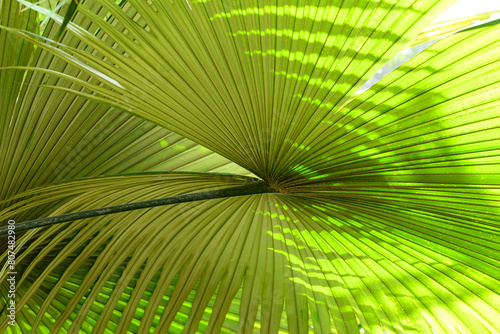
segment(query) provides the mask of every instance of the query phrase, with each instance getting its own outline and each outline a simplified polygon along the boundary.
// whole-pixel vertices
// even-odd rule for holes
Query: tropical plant
[[[431,21],[454,0],[147,0],[87,0],[69,6],[68,20],[39,4],[21,3],[36,10],[22,10],[19,1],[2,0],[0,37],[1,137],[1,225],[14,218],[19,229],[16,235],[16,327],[8,325],[8,266],[0,274],[0,332],[11,333],[311,333],[500,333],[500,39],[496,22],[457,31],[473,19],[428,28]],[[428,39],[425,30],[443,38],[362,92],[361,86],[402,49]],[[89,210],[95,215],[72,221],[38,228],[20,222]],[[161,206],[102,215],[101,208],[166,197]],[[3,235],[1,264],[7,263],[7,240]],[[67,31],[59,35],[63,21]]]

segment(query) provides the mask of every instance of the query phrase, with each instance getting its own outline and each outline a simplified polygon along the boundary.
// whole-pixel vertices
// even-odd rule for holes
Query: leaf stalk
[[[124,212],[161,206],[214,199],[223,198],[244,196],[267,193],[276,193],[276,190],[272,189],[265,181],[259,181],[247,185],[193,193],[136,202],[112,206],[82,211],[70,213],[27,221],[15,224],[15,231],[19,232],[66,222]],[[0,229],[0,237],[8,235],[8,227],[3,225]]]

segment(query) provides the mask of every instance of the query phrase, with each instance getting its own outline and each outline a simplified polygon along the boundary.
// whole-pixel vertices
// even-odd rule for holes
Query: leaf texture
[[[80,68],[107,85],[110,89],[80,81],[75,82],[99,93],[101,99],[185,136],[228,158],[258,176],[272,181],[293,168],[286,156],[287,152],[297,152],[296,145],[330,112],[339,108],[368,79],[426,26],[436,15],[454,1],[357,1],[351,4],[340,1],[321,1],[311,6],[302,1],[280,2],[274,4],[263,2],[238,2],[202,1],[191,4],[185,1],[149,3],[129,1],[149,29],[142,29],[136,22],[137,18],[112,1],[102,0],[101,4],[128,30],[124,35],[121,29],[98,18],[88,6],[82,5],[78,10],[98,26],[121,50],[100,41],[82,27],[70,24],[68,31],[107,58],[105,62],[99,61],[91,54],[63,45],[55,49],[39,43],[64,60]],[[35,42],[32,36],[24,36]]]
[[[18,69],[0,70],[3,79],[2,90],[10,98],[2,99],[2,139],[0,145],[0,154],[3,163],[1,176],[2,188],[1,199],[5,199],[25,190],[42,185],[81,177],[127,173],[170,171],[182,171],[187,169],[192,172],[227,172],[248,174],[248,172],[209,150],[179,135],[136,117],[125,114],[114,108],[94,102],[64,91],[46,88],[42,85],[55,85],[61,88],[70,88],[75,86],[42,72],[35,72]],[[35,51],[32,45],[2,29],[1,33],[8,40],[1,49],[4,56],[2,66],[34,66],[64,73],[91,83],[91,78],[76,68],[63,63],[53,56],[39,48]],[[48,38],[55,38],[58,27],[51,23],[43,31]],[[91,31],[98,33],[97,28],[78,15],[74,19]],[[21,7],[16,1],[6,1],[4,14],[7,10],[15,12]],[[78,49],[85,49],[84,44],[66,37],[61,40]],[[18,19],[9,26],[19,24],[19,28],[26,28],[30,21]],[[11,47],[20,52],[8,53]],[[24,17],[33,11],[25,11]],[[105,16],[106,12],[101,11],[100,15]]]
[[[2,29],[0,36],[20,37],[39,46],[32,55],[52,64],[32,63],[21,57],[2,82],[9,83],[26,68],[37,69],[23,80],[32,80],[25,90],[59,103],[12,112],[39,125],[32,138],[45,138],[48,144],[66,131],[78,133],[74,146],[83,141],[87,130],[102,132],[94,124],[104,122],[112,130],[83,160],[65,171],[60,179],[41,172],[46,163],[27,153],[40,151],[28,145],[26,133],[13,136],[6,117],[2,124],[3,138],[13,138],[4,150],[5,166],[26,166],[1,176],[7,185],[1,218],[21,220],[180,194],[239,185],[252,180],[248,177],[213,173],[218,171],[257,176],[270,184],[278,193],[181,204],[100,217],[28,232],[20,237],[19,323],[22,333],[361,333],[500,333],[500,275],[499,96],[500,41],[497,21],[447,35],[361,93],[359,88],[453,1],[154,1],[131,0],[123,3],[101,0],[82,3],[60,44],[53,44],[58,28],[45,29],[46,40],[13,23]],[[196,149],[175,155],[169,138],[176,138]],[[47,162],[59,146],[51,144],[41,151]],[[162,137],[168,143],[156,152],[151,147],[153,142],[161,144]],[[0,314],[0,328],[8,333],[7,319]],[[26,93],[21,100],[30,103],[33,96]],[[15,105],[16,98],[10,97],[5,104]],[[29,4],[47,15],[51,11]],[[20,151],[6,149],[15,142]],[[0,284],[2,295],[8,285]],[[15,121],[20,130],[24,121]]]

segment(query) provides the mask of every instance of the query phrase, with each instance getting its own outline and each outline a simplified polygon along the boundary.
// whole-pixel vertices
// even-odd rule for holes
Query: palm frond
[[[493,11],[484,13],[463,17],[458,18],[441,22],[437,22],[432,24],[427,27],[414,39],[406,47],[412,47],[429,42],[436,39],[443,37],[449,34],[454,33],[468,27],[479,24],[484,24],[490,21],[494,17],[499,15],[500,13],[499,11]]]
[[[436,15],[454,1],[419,1],[419,6],[413,6],[413,0],[394,3],[363,1],[350,4],[339,1],[320,1],[313,6],[276,4],[268,6],[256,3],[225,3],[218,1],[199,2],[191,5],[187,2],[129,3],[135,10],[131,14],[114,2],[106,0],[99,3],[122,25],[116,26],[98,18],[91,7],[82,4],[77,10],[98,26],[113,44],[105,43],[77,24],[68,25],[69,32],[89,46],[85,52],[62,44],[55,49],[31,36],[18,31],[21,35],[89,74],[110,88],[80,81],[76,83],[98,93],[100,99],[181,134],[228,158],[260,177],[270,178],[294,167],[284,162],[286,151],[297,151],[294,145],[307,135],[328,112],[336,109],[360,88],[362,84],[424,28]],[[106,62],[99,61],[92,52],[104,55]],[[136,21],[145,22],[147,29],[142,28]],[[388,19],[392,15],[397,15],[397,19]],[[43,8],[32,6],[43,13]]]
[[[250,180],[245,175],[256,175],[278,193],[219,199],[120,213],[30,231],[20,237],[17,317],[21,332],[176,333],[500,333],[500,189],[498,167],[500,113],[499,96],[500,41],[498,24],[485,24],[446,36],[363,92],[358,89],[453,1],[303,1],[126,1],[97,0],[82,3],[59,44],[54,44],[59,29],[54,25],[44,31],[44,38],[17,21],[2,23],[1,38],[23,37],[22,47],[37,45],[31,56],[2,60],[2,90],[24,75],[22,87],[2,104],[2,110],[17,110],[2,119],[2,180],[8,185],[2,196],[0,217],[19,221],[150,199],[243,185]],[[98,122],[111,132],[98,140],[79,165],[71,165],[58,179],[44,169],[51,160],[63,159],[62,146],[74,137],[70,150],[75,151],[89,130],[99,134]],[[182,140],[197,149],[174,155],[170,137]],[[150,147],[163,139],[169,144],[156,151]],[[0,315],[0,329],[8,332],[7,319]],[[22,1],[43,14],[51,11]],[[32,137],[20,130],[31,123]],[[65,20],[56,14],[53,19],[60,24]],[[2,276],[1,294],[7,289]]]
[[[126,114],[108,105],[103,105],[61,90],[47,89],[43,85],[54,85],[60,88],[76,89],[72,83],[55,78],[47,73],[27,71],[19,68],[28,65],[46,68],[51,72],[57,71],[86,82],[92,82],[91,78],[74,67],[62,63],[56,58],[40,49],[34,50],[33,45],[11,34],[5,28],[0,32],[8,38],[2,52],[5,56],[1,64],[5,67],[17,66],[17,69],[5,69],[0,72],[3,82],[2,91],[11,98],[2,99],[2,132],[1,151],[3,159],[3,171],[0,177],[2,184],[2,200],[25,190],[42,185],[81,177],[127,173],[163,171],[220,172],[248,174],[248,172],[209,150],[179,135],[148,122]],[[43,32],[49,38],[56,36],[58,27],[50,22]],[[61,40],[78,49],[84,49],[86,45],[66,37]],[[78,14],[74,19],[96,33],[97,28],[90,25]],[[19,11],[20,5],[14,1],[6,1],[3,6],[11,5],[10,11]],[[20,21],[20,28],[25,29],[30,21]],[[10,47],[19,52],[9,54]],[[88,90],[80,92],[92,95]],[[31,10],[22,12],[34,14]],[[106,13],[101,11],[100,15],[104,17]]]

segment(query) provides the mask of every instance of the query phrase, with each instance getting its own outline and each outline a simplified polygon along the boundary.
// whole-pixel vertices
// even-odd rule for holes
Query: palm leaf
[[[12,86],[12,99],[1,100],[5,103],[2,123],[3,135],[2,146],[5,172],[1,174],[2,184],[2,198],[6,198],[30,188],[53,182],[94,175],[111,175],[125,172],[130,173],[149,171],[181,171],[187,169],[193,172],[203,171],[249,173],[220,157],[216,158],[213,152],[174,133],[121,112],[109,106],[99,104],[64,92],[44,88],[39,85],[56,85],[60,88],[69,88],[74,87],[71,83],[65,82],[42,73],[26,72],[19,69],[1,72],[5,83],[3,90],[7,92],[11,89],[10,82],[15,82],[18,86]],[[47,68],[52,71],[62,71],[66,74],[87,81],[89,77],[75,68],[57,62],[53,56],[38,49],[31,59],[21,59],[14,62],[6,58],[2,65],[29,65],[28,60],[33,65]],[[3,29],[2,32],[12,41],[5,44],[7,51],[10,44],[23,42]],[[48,37],[57,35],[57,28],[51,24],[44,31]],[[29,43],[23,43],[19,48],[19,54],[26,58],[26,50],[30,51]],[[85,46],[77,41],[73,41],[71,45],[82,50]],[[12,9],[20,6],[15,2],[7,1],[4,5],[12,2]],[[10,73],[16,74],[15,78],[6,77]],[[81,15],[74,19],[81,21]]]
[[[70,166],[60,180],[42,173],[37,159],[26,159],[32,151],[49,160],[63,157],[54,143],[36,151],[20,135],[11,139],[20,148],[18,161],[8,148],[2,151],[7,166],[28,166],[15,174],[3,198],[2,218],[24,220],[162,197],[244,185],[250,178],[213,172],[222,165],[235,174],[256,175],[279,193],[210,200],[97,217],[27,232],[20,239],[24,246],[18,248],[18,322],[21,332],[178,333],[260,332],[269,333],[372,333],[499,333],[500,243],[498,154],[500,42],[496,39],[500,26],[493,24],[474,27],[443,38],[362,93],[357,89],[454,1],[320,1],[316,3],[251,1],[147,2],[135,0],[120,4],[102,0],[82,3],[61,42],[53,45],[58,29],[52,25],[41,39],[21,25],[3,23],[2,36],[19,37],[38,46],[34,55],[42,62],[1,63],[15,68],[3,73],[19,73],[28,68],[26,92],[20,99],[29,103],[35,94],[46,94],[46,101],[81,101],[58,106],[19,108],[18,128],[25,116],[40,124],[67,109],[68,116],[53,123],[50,133],[69,130],[81,136],[94,126],[84,116],[90,112],[109,124],[113,134],[97,140],[85,163],[93,167]],[[154,155],[143,152],[154,130],[206,148],[206,155],[194,154],[187,164],[167,146]],[[131,145],[121,143],[124,133],[111,114],[148,129],[130,137]],[[165,159],[167,168],[154,168],[158,159]],[[12,331],[2,314],[0,328]],[[6,120],[3,138],[12,138]],[[44,138],[41,125],[33,138]],[[203,174],[179,173],[181,168]],[[55,134],[44,142],[57,143]],[[51,13],[41,7],[29,5],[41,12]],[[163,171],[151,175],[142,171]]]
[[[462,17],[442,22],[438,22],[434,23],[427,27],[414,39],[406,47],[412,47],[429,42],[433,40],[437,39],[449,34],[454,33],[470,26],[478,24],[483,24],[487,22],[492,19],[492,17],[496,16],[500,13],[497,11],[493,11],[491,12],[478,14],[470,16]]]
[[[221,154],[256,174],[268,175],[284,172],[273,167],[279,160],[282,168],[293,169],[282,157],[286,149],[294,150],[293,145],[323,117],[326,109],[330,110],[341,104],[394,55],[432,19],[432,15],[443,9],[453,1],[424,1],[421,8],[411,7],[412,1],[390,5],[377,6],[375,2],[363,1],[356,5],[322,2],[310,7],[277,5],[269,7],[269,12],[259,13],[259,5],[243,4],[241,9],[211,1],[191,7],[189,3],[144,5],[130,2],[150,29],[143,29],[114,2],[103,0],[102,4],[130,33],[126,35],[113,25],[98,19],[90,8],[84,5],[78,7],[80,12],[94,22],[123,50],[125,54],[98,40],[94,35],[75,25],[68,26],[71,32],[110,61],[98,62],[89,52],[83,52],[64,46],[50,51],[84,70],[89,64],[100,71],[88,71],[112,87],[113,92],[93,84],[78,83],[101,94],[101,99],[175,131]],[[269,21],[275,27],[259,36],[257,27]],[[397,21],[383,20],[392,10],[402,15]],[[291,35],[288,26],[301,27],[298,32]],[[297,72],[297,76],[283,76],[286,71]],[[300,119],[304,114],[310,114],[307,119]],[[286,87],[290,87],[290,93],[284,94]],[[323,17],[335,17],[328,22]],[[123,92],[127,92],[126,99],[121,98]],[[203,125],[203,133],[197,130]]]

